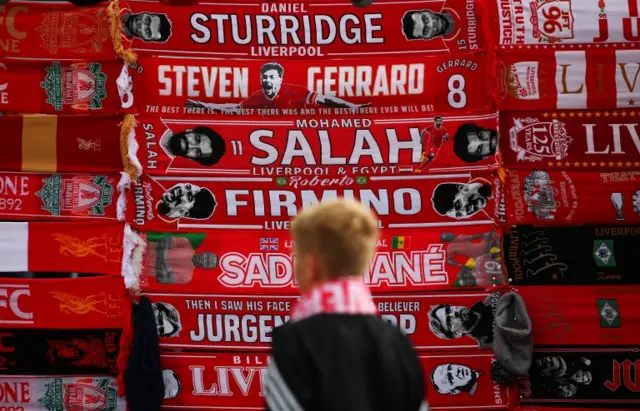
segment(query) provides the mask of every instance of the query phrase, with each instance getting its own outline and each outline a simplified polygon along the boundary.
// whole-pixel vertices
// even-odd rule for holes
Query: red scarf
[[[377,310],[370,292],[360,277],[347,277],[326,282],[314,287],[309,291],[303,295],[293,308],[291,314],[291,321],[299,321],[317,314],[342,314],[365,315],[377,315]]]

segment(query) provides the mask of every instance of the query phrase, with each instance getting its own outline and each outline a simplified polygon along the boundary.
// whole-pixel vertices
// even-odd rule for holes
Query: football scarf
[[[288,231],[279,231],[218,230],[214,233],[164,233],[148,232],[142,235],[146,241],[135,240],[137,245],[145,244],[129,253],[132,272],[138,273],[140,286],[144,292],[162,292],[199,293],[203,290],[217,294],[263,294],[265,288],[281,295],[298,295],[299,291],[293,273],[294,261],[292,240]],[[429,229],[383,229],[372,262],[363,275],[364,282],[376,293],[414,292],[463,288],[485,288],[506,283],[501,262],[501,232],[489,226],[468,226],[454,229],[433,227]]]
[[[4,171],[42,172],[70,172],[117,173],[124,169],[118,142],[122,128],[134,119],[127,118],[124,122],[122,116],[114,115],[28,115],[0,115],[0,128],[2,132],[3,149],[0,153],[0,162]],[[123,138],[127,144],[126,134]]]
[[[249,5],[227,0],[214,3],[203,2],[190,8],[169,6],[157,1],[121,0],[121,18],[125,42],[134,51],[142,54],[197,55],[226,59],[251,58],[258,57],[277,60],[355,58],[373,57],[388,53],[408,55],[417,53],[432,54],[459,54],[483,51],[485,47],[481,17],[476,5],[462,0],[442,0],[429,4],[427,11],[423,5],[393,2],[391,7],[380,0],[364,8],[354,8],[349,1],[314,0],[286,7],[264,0]],[[144,16],[157,16],[159,20],[158,28],[145,26]],[[432,25],[429,30],[422,23],[427,21]]]
[[[494,198],[500,195],[502,185],[496,175],[484,172],[460,172],[455,174],[414,176],[410,178],[401,176],[379,177],[363,175],[264,177],[154,177],[143,175],[132,190],[126,220],[140,230],[152,231],[194,232],[213,229],[288,230],[291,218],[296,215],[298,209],[325,199],[340,197],[357,199],[377,214],[382,227],[399,228],[453,227],[472,225],[494,225],[495,217],[502,212]]]
[[[583,171],[602,170],[640,169],[640,144],[638,122],[640,110],[577,110],[555,111],[500,112],[500,127],[504,135],[500,142],[500,152],[504,167],[510,169],[559,169]]]
[[[640,43],[640,36],[637,31],[638,5],[637,0],[627,0],[601,1],[591,3],[566,1],[540,2],[531,2],[523,3],[516,0],[494,0],[487,3],[487,15],[494,16],[489,26],[493,38],[499,49],[528,51],[537,52],[542,49],[565,49],[574,47],[578,50],[608,47],[620,49],[637,47]]]
[[[510,273],[510,285],[589,285],[626,284],[640,284],[640,279],[633,265],[635,253],[640,249],[640,226],[593,226],[571,227],[545,227],[517,226],[512,228],[504,235],[504,251],[506,272]]]
[[[520,382],[521,404],[528,404],[568,406],[579,408],[591,408],[595,405],[615,409],[638,409],[640,402],[640,394],[636,377],[638,373],[636,366],[640,360],[637,346],[625,347],[608,345],[599,347],[577,347],[573,346],[551,347],[538,347],[534,353],[534,360],[528,379],[524,379]]]
[[[639,69],[636,50],[624,49],[600,49],[556,51],[550,49],[536,50],[532,53],[524,50],[516,52],[511,51],[499,52],[497,56],[499,61],[498,86],[499,99],[498,104],[500,109],[513,110],[594,109],[600,110],[633,109],[640,100],[640,91],[635,80]]]
[[[611,224],[640,224],[640,186],[636,183],[640,172],[627,170],[621,167],[620,171],[600,172],[556,171],[552,169],[542,170],[507,170],[504,188],[507,224],[552,225]]]
[[[210,117],[202,120],[140,115],[134,131],[136,144],[132,144],[127,156],[132,163],[141,163],[145,173],[152,175],[206,175],[263,176],[297,174],[310,175],[363,174],[383,176],[395,175],[408,176],[430,173],[451,173],[467,170],[495,169],[498,165],[496,157],[498,139],[496,114],[459,116],[419,115],[386,116],[382,118],[345,115],[330,119],[319,116],[299,117],[283,116],[270,120],[257,116]],[[122,136],[131,134],[131,123],[123,124]]]
[[[117,329],[109,330],[44,330],[22,329],[0,329],[0,368],[3,374],[17,375],[24,374],[56,374],[60,375],[69,374],[111,374],[116,375],[118,371],[117,359],[121,331]]]
[[[48,220],[71,221],[104,221],[121,219],[126,209],[126,196],[124,191],[130,182],[128,176],[115,174],[103,175],[75,174],[39,174],[2,172],[0,176],[0,218],[8,220]]]
[[[521,295],[525,302],[533,324],[534,341],[536,345],[605,345],[609,344],[626,345],[637,345],[637,329],[636,324],[640,316],[640,302],[637,298],[640,286],[581,286],[577,288],[558,286],[524,286],[517,288],[517,292]]]
[[[165,292],[144,294],[153,302],[161,347],[170,349],[207,350],[214,346],[219,349],[230,350],[257,350],[266,351],[270,349],[272,330],[297,315],[295,310],[290,314],[296,305],[298,296],[231,295],[221,294],[178,294]],[[408,337],[418,351],[439,351],[455,349],[475,351],[482,347],[490,347],[494,337],[494,310],[500,294],[479,293],[438,293],[379,295],[373,297],[375,307],[382,319],[400,328]],[[466,330],[459,335],[454,335],[449,329],[450,325],[438,321],[449,311],[456,311],[467,319],[456,325]]]
[[[1,48],[5,57],[56,59],[110,59],[116,57],[111,40],[111,21],[106,3],[93,7],[77,7],[70,3],[58,2],[54,4],[43,2],[11,1],[3,8],[4,23],[3,44]]]
[[[466,55],[463,59],[415,54],[398,57],[359,60],[355,67],[353,61],[325,59],[319,60],[282,60],[270,58],[246,60],[216,60],[209,57],[191,57],[141,56],[138,60],[139,67],[136,73],[132,73],[133,99],[127,100],[129,108],[133,104],[139,112],[149,114],[168,114],[174,116],[207,116],[220,113],[269,116],[274,115],[329,115],[350,113],[383,116],[396,113],[414,114],[488,112],[494,107],[491,95],[495,86],[486,80],[493,69],[491,58],[485,54]],[[273,82],[261,82],[262,73],[273,77]]]
[[[128,97],[123,94],[123,100],[119,97],[120,89],[125,90],[129,84],[128,71],[120,60],[54,61],[19,59],[0,59],[0,72],[2,76],[0,82],[0,112],[13,113],[58,113],[71,114],[118,113],[123,105],[128,106]]]
[[[262,380],[266,373],[268,354],[264,353],[249,354],[245,353],[185,354],[174,354],[166,353],[161,356],[165,386],[165,400],[163,404],[167,409],[180,408],[186,409],[204,407],[251,409],[264,407],[264,399],[261,395]],[[430,408],[436,409],[443,408],[447,409],[466,405],[488,410],[507,410],[518,401],[516,391],[497,385],[491,381],[490,371],[491,365],[495,358],[491,353],[444,353],[424,353],[418,355],[425,370],[426,395]]]
[[[0,272],[70,272],[107,274],[117,276],[122,274],[123,247],[124,237],[129,230],[125,230],[122,224],[115,223],[96,223],[92,224],[64,222],[0,222]]]
[[[7,328],[72,329],[111,329],[122,328],[130,314],[130,302],[126,299],[124,284],[121,278],[114,276],[91,276],[77,278],[49,279],[2,278],[0,289],[4,301],[0,306],[2,313],[0,320],[0,327]]]
[[[0,405],[8,410],[25,411],[70,410],[76,410],[127,411],[126,403],[123,397],[118,397],[118,387],[115,377],[103,376],[40,376],[0,376],[0,383],[5,389],[5,394],[0,400]]]

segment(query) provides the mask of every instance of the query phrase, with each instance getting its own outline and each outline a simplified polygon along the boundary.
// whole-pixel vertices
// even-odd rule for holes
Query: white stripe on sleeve
[[[270,410],[273,411],[303,411],[295,396],[284,380],[273,358],[270,358],[265,385],[266,401]]]

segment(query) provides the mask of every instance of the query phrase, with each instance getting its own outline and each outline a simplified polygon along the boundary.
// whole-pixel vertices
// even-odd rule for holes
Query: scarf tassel
[[[137,156],[139,145],[136,140],[136,134],[135,130],[137,123],[134,115],[127,114],[121,124],[120,139],[120,148],[122,161],[125,171],[132,180],[137,180],[143,171],[142,166]]]
[[[110,20],[110,32],[114,49],[118,56],[128,64],[131,65],[135,64],[137,60],[137,54],[131,51],[132,50],[125,49],[122,39],[124,35],[123,22],[122,24],[121,17],[122,11],[119,5],[119,0],[111,0],[107,10]]]

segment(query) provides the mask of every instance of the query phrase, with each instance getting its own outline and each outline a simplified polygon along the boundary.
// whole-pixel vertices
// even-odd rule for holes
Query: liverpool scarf
[[[373,116],[342,115],[328,120],[321,116],[283,116],[271,121],[260,116],[210,116],[204,120],[179,118],[174,116],[141,115],[137,117],[138,125],[134,130],[135,144],[131,143],[124,161],[140,163],[146,173],[152,175],[268,176],[276,172],[307,175],[339,175],[343,172],[376,176],[412,176],[430,173],[438,174],[453,173],[465,170],[489,170],[497,168],[497,115],[492,113],[483,115],[439,116],[424,114],[385,116],[384,120]],[[132,122],[123,123],[122,136],[132,133]]]
[[[169,233],[147,232],[138,237],[129,236],[136,245],[127,253],[130,272],[139,275],[140,286],[144,292],[165,292],[198,293],[204,289],[217,294],[262,294],[265,288],[276,290],[279,295],[297,295],[299,291],[293,273],[293,242],[289,232],[232,230],[217,230],[215,234],[210,232],[190,233]],[[402,229],[383,229],[372,262],[363,275],[364,282],[376,293],[417,292],[459,288],[470,289],[506,284],[501,262],[501,233],[490,226],[469,226],[460,228]]]
[[[0,404],[3,408],[22,411],[75,410],[127,411],[125,399],[118,396],[118,387],[115,377],[103,376],[64,376],[40,375],[38,376],[0,376],[0,385],[5,388],[5,395],[0,398]]]
[[[186,409],[206,407],[251,409],[264,407],[264,399],[260,394],[269,354],[263,353],[248,354],[243,353],[188,354],[174,353],[165,353],[161,357],[165,387],[165,399],[163,405],[172,408]],[[491,380],[490,371],[491,365],[495,358],[491,352],[442,352],[418,354],[425,370],[427,398],[430,407],[448,409],[458,406],[476,407],[485,410],[507,410],[517,403],[517,393],[513,389],[497,385]],[[448,384],[444,381],[456,381]],[[462,379],[456,376],[465,375]]]
[[[640,363],[640,355],[636,346],[630,347],[608,345],[584,347],[569,346],[551,347],[538,347],[534,353],[534,361],[529,373],[529,378],[520,381],[521,404],[530,404],[572,406],[578,408],[591,408],[597,405],[609,408],[626,409],[637,409],[640,405],[640,392],[637,379],[638,371],[635,364]]]
[[[129,77],[127,69],[120,60],[99,60],[55,61],[20,59],[0,59],[0,112],[21,113],[54,113],[77,114],[100,113],[117,113],[123,107],[130,107],[133,103],[129,96]]]
[[[0,369],[3,374],[19,375],[24,374],[70,374],[111,374],[116,375],[118,371],[117,359],[121,334],[121,330],[117,329],[107,330],[46,330],[24,329],[0,329]]]
[[[637,345],[637,323],[640,319],[640,301],[638,297],[640,286],[582,286],[578,287],[552,286],[523,286],[516,289],[525,302],[533,324],[534,341],[536,345],[605,345],[609,344],[626,345]]]
[[[3,55],[7,57],[53,59],[110,59],[116,57],[111,40],[111,21],[108,10],[108,2],[92,7],[77,7],[70,3],[25,2],[11,1],[3,9],[5,33],[3,37]]]
[[[0,161],[3,171],[87,173],[116,173],[124,170],[121,158],[119,141],[122,126],[126,128],[127,119],[117,115],[2,115],[0,119],[0,128],[2,132],[3,149],[0,153]],[[123,137],[125,145],[127,136]]]
[[[624,163],[618,163],[621,171],[600,172],[556,171],[552,169],[542,170],[507,170],[504,188],[506,211],[506,223],[510,225],[519,224],[544,225],[618,224],[640,224],[640,187],[637,183],[640,172],[623,169]]]
[[[31,279],[3,277],[0,289],[4,303],[0,305],[2,312],[0,319],[0,327],[7,328],[70,329],[118,329],[126,325],[131,311],[130,302],[127,297],[122,279],[116,276],[88,276],[77,278],[51,279]]]
[[[571,227],[545,227],[517,226],[512,228],[504,235],[505,264],[512,285],[596,285],[619,284],[640,284],[640,279],[634,266],[636,253],[640,248],[640,226],[593,226]]]
[[[125,192],[130,182],[129,177],[124,173],[120,176],[116,174],[93,175],[87,174],[41,174],[1,172],[0,177],[0,218],[8,220],[49,220],[72,221],[92,221],[123,220],[126,209],[126,197]]]
[[[521,112],[509,111],[500,113],[500,127],[503,133],[500,142],[500,152],[504,167],[508,169],[560,169],[580,171],[605,170],[616,171],[623,169],[640,169],[640,145],[638,141],[640,110],[603,110],[529,111]]]
[[[413,176],[410,180],[403,176],[383,177],[352,175],[269,177],[207,177],[201,176],[179,177],[169,176],[165,177],[142,175],[131,192],[127,220],[135,228],[145,231],[199,232],[204,230],[237,229],[262,230],[288,230],[291,218],[304,206],[337,196],[357,199],[377,213],[383,227],[406,228],[456,227],[475,225],[493,225],[503,212],[495,197],[501,198],[502,184],[496,175],[488,172],[461,172],[453,174]],[[460,200],[467,204],[460,208]],[[183,197],[193,200],[182,202]]]
[[[390,54],[460,54],[484,51],[486,46],[479,6],[460,0],[450,0],[429,6],[429,16],[437,22],[436,28],[425,35],[419,22],[424,9],[412,3],[397,3],[391,8],[383,2],[365,1],[369,6],[365,8],[355,8],[346,0],[334,1],[314,0],[289,6],[286,13],[274,18],[282,9],[268,2],[240,3],[230,0],[211,2],[202,1],[193,7],[174,7],[175,1],[169,6],[160,1],[147,2],[123,0],[121,17],[125,36],[124,42],[137,52],[148,54],[206,56],[211,58],[234,59],[264,57],[279,61],[309,58],[318,60],[346,58],[362,58]],[[141,15],[159,16],[158,29],[149,33],[138,28]],[[262,21],[270,21],[271,29],[267,30]]]
[[[66,222],[0,222],[0,272],[36,272],[41,271],[91,273],[106,274],[117,276],[122,275],[123,243],[136,239],[121,224],[108,222],[91,224]]]
[[[547,48],[533,52],[523,50],[498,52],[497,57],[499,62],[498,85],[498,104],[501,110],[528,110],[583,109],[606,111],[616,111],[616,109],[633,109],[640,100],[640,91],[636,85],[638,70],[637,52],[632,49],[599,48],[584,50],[556,50]]]

